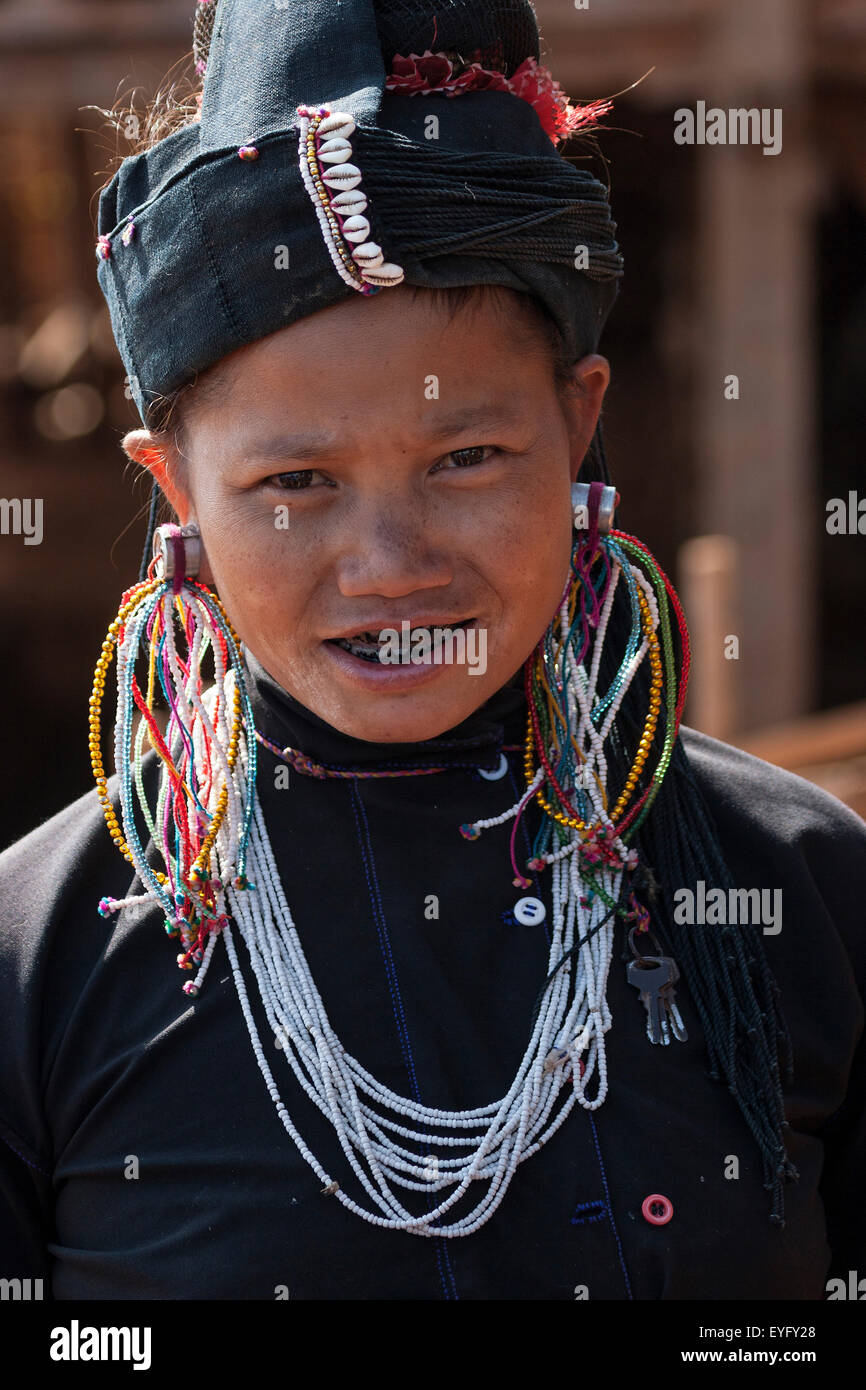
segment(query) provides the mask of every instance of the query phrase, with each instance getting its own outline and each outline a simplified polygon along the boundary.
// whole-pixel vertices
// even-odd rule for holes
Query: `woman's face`
[[[556,608],[567,578],[572,536],[570,490],[591,437],[610,374],[604,357],[586,357],[574,369],[584,391],[562,402],[557,398],[550,355],[513,290],[496,298],[475,297],[456,313],[427,294],[403,286],[327,308],[232,354],[217,367],[220,388],[191,409],[180,453],[170,444],[163,449],[168,474],[160,478],[182,523],[198,522],[213,582],[241,639],[278,683],[332,726],[356,738],[381,742],[426,740],[463,721],[513,675],[533,650]],[[338,642],[385,628],[399,635],[369,661]],[[128,454],[153,466],[154,436],[135,430],[123,440]],[[418,627],[450,629],[465,627],[436,650],[435,634],[412,633]]]

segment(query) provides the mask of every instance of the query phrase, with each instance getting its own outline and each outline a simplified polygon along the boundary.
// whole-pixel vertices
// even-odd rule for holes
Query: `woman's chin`
[[[380,743],[404,743],[425,741],[437,737],[461,723],[485,702],[497,687],[489,672],[474,677],[465,666],[412,666],[401,668],[381,668],[384,679],[374,667],[373,674],[346,668],[347,662],[359,667],[362,662],[341,651],[331,668],[329,681],[318,684],[307,696],[294,692],[300,701],[341,732],[357,739]]]

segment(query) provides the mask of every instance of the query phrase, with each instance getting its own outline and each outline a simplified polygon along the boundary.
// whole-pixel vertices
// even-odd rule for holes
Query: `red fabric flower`
[[[509,81],[502,73],[485,69],[477,63],[471,63],[454,79],[452,95],[469,90],[509,90]]]
[[[602,100],[582,105],[572,105],[566,94],[547,68],[530,56],[517,68],[510,79],[502,73],[486,69],[476,62],[460,65],[456,73],[454,63],[443,53],[433,53],[428,50],[423,54],[395,55],[385,83],[386,90],[405,95],[440,93],[452,97],[469,91],[486,90],[507,90],[535,107],[542,126],[554,144],[581,130],[593,127],[599,118],[613,108],[610,100]]]
[[[434,54],[429,51],[423,55],[410,55],[408,59],[396,54],[392,66],[392,75],[396,82],[389,89],[414,94],[419,91],[441,91],[452,73],[452,64],[444,54]]]

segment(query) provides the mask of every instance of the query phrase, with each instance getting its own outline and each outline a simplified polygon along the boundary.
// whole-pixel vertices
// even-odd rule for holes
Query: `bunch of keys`
[[[633,927],[629,933],[629,945],[635,958],[627,966],[627,981],[640,991],[640,998],[647,1011],[647,1035],[652,1043],[668,1045],[672,1036],[682,1042],[687,1041],[688,1035],[675,999],[675,985],[680,976],[677,964],[672,957],[662,955],[657,941],[649,930],[643,933],[659,953],[652,956],[642,955],[635,944],[634,934],[638,927]]]

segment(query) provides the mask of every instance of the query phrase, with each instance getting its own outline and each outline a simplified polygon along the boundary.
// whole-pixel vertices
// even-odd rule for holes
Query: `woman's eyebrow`
[[[525,403],[519,398],[514,400],[463,406],[449,412],[429,411],[419,422],[419,433],[429,439],[443,438],[469,428],[482,432],[515,425],[525,418]],[[318,427],[295,433],[282,432],[252,443],[242,451],[244,459],[267,458],[290,458],[298,460],[310,460],[326,456],[333,456],[346,448],[344,434]]]
[[[517,424],[526,416],[526,404],[520,396],[511,399],[463,406],[450,412],[432,412],[421,421],[422,431],[430,438],[440,438],[467,428],[486,430]]]

